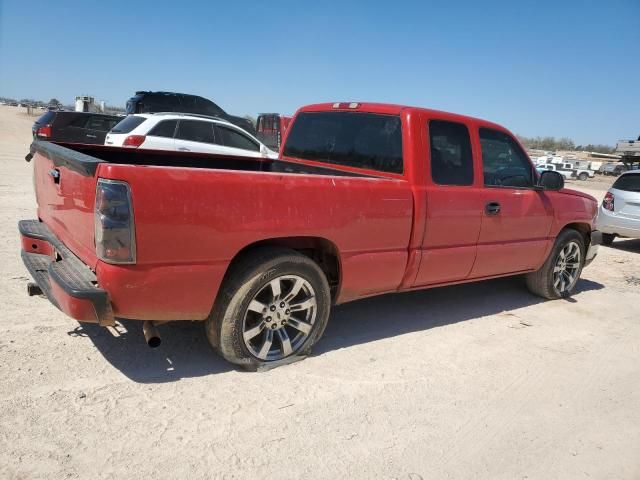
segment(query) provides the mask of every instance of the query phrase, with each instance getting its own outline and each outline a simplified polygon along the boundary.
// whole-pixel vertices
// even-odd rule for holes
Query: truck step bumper
[[[107,292],[97,287],[97,279],[94,273],[63,244],[43,223],[36,220],[24,220],[19,222],[19,229],[22,239],[22,250],[21,255],[25,266],[44,295],[58,308],[71,317],[82,322],[98,323],[104,326],[114,325],[114,319],[110,301]]]

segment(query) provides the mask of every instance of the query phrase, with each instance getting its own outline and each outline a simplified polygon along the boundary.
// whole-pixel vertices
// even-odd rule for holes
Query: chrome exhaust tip
[[[150,348],[156,348],[160,346],[161,342],[161,338],[153,322],[154,321],[143,321],[143,332],[145,340],[147,344]]]

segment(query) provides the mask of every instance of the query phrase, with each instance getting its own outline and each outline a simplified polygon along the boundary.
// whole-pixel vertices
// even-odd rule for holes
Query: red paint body
[[[579,224],[591,231],[597,208],[595,198],[567,189],[555,192],[518,188],[484,187],[478,127],[483,126],[511,134],[498,125],[473,118],[425,109],[379,104],[360,104],[356,111],[399,115],[402,123],[404,174],[393,174],[334,165],[334,169],[372,176],[348,176],[205,169],[100,163],[94,176],[84,176],[60,166],[61,184],[52,184],[47,172],[54,167],[50,159],[35,154],[35,177],[38,201],[38,216],[56,236],[96,273],[99,287],[108,292],[115,317],[158,320],[201,320],[208,317],[230,263],[239,252],[257,242],[272,240],[283,245],[309,238],[331,247],[339,259],[339,283],[335,299],[336,304],[376,294],[451,284],[536,270],[543,264],[559,231],[569,224]],[[126,181],[130,185],[135,223],[137,262],[132,265],[111,265],[98,260],[95,254],[93,208],[97,178]],[[432,181],[429,167],[430,157],[427,124],[432,118],[466,124],[471,136],[474,164],[474,184],[469,186],[438,186]],[[483,210],[486,202],[497,201],[502,205],[501,216],[488,217]],[[299,111],[333,111],[332,104],[306,106]],[[65,312],[81,321],[87,313],[78,307]],[[323,163],[282,158],[298,164],[319,165]]]

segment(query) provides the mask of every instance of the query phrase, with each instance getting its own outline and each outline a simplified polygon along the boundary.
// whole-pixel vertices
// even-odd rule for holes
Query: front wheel
[[[526,280],[527,286],[531,292],[544,298],[551,299],[565,298],[570,296],[574,290],[584,265],[585,257],[585,244],[583,236],[575,230],[571,229],[561,231],[548,258],[540,269],[527,275]]]
[[[225,281],[212,313],[206,322],[206,332],[211,344],[226,360],[250,370],[255,370],[263,366],[275,366],[309,354],[312,346],[319,340],[326,326],[330,310],[331,300],[328,282],[323,272],[313,260],[295,251],[282,248],[269,248],[256,251],[237,262]]]

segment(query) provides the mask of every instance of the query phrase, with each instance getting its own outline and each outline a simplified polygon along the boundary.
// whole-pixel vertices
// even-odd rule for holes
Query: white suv
[[[179,151],[278,159],[278,153],[269,149],[254,137],[242,129],[222,119],[192,114],[168,113],[143,114],[129,115],[111,129],[105,139],[105,145],[157,150]]]

